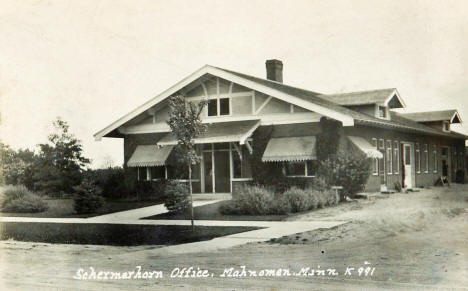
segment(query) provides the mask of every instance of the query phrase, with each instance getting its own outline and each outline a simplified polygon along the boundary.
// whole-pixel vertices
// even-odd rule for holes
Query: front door
[[[202,174],[202,193],[230,193],[230,152],[229,147],[227,150],[223,148],[217,150],[214,146],[210,145],[208,150],[203,150]]]
[[[215,163],[215,192],[220,193],[230,193],[230,161],[229,157],[230,151],[214,151]]]
[[[412,188],[413,184],[412,177],[412,169],[411,148],[411,144],[403,144],[403,153],[402,157],[403,165],[403,187],[406,188]]]

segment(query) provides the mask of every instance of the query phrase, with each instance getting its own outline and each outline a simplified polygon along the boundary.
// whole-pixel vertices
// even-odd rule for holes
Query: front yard
[[[194,218],[197,220],[220,220],[243,221],[278,221],[282,220],[288,216],[286,215],[225,215],[221,214],[219,210],[221,206],[225,205],[229,201],[221,201],[218,202],[196,207],[194,207]],[[177,220],[181,220],[190,219],[190,213],[186,212],[188,213],[182,214],[165,213],[144,218],[144,219],[157,220],[172,219]]]
[[[106,200],[104,203],[103,207],[99,208],[96,213],[88,214],[75,214],[73,207],[73,199],[47,199],[45,200],[49,207],[46,211],[37,213],[4,213],[0,212],[0,216],[7,217],[31,217],[54,218],[85,218],[122,211],[134,209],[163,203],[160,201],[148,201]]]
[[[415,193],[390,195],[387,199],[366,200],[313,211],[287,218],[290,220],[350,220],[347,224],[328,230],[320,230],[298,234],[263,243],[253,243],[217,251],[200,252],[195,249],[189,254],[154,253],[154,247],[143,246],[125,247],[50,244],[7,241],[0,242],[0,262],[3,284],[8,288],[44,288],[67,289],[71,286],[88,290],[117,289],[163,290],[182,289],[226,289],[323,290],[378,289],[421,290],[462,289],[468,286],[468,248],[466,244],[468,237],[468,185],[453,185],[449,188],[434,188]],[[336,277],[300,277],[236,278],[220,277],[225,268],[239,268],[241,265],[253,270],[269,268],[285,268],[296,270],[305,267],[326,269],[331,267],[336,268],[340,275]],[[163,270],[165,277],[157,280],[79,281],[72,279],[78,268],[90,268],[99,270],[125,271],[140,266],[146,270]],[[177,267],[182,267],[198,266],[216,274],[209,278],[170,278],[170,272]],[[373,277],[343,276],[346,267],[361,267],[366,261],[376,268]]]

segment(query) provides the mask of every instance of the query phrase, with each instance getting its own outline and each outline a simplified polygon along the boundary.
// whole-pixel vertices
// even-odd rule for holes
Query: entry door
[[[212,193],[214,192],[213,185],[214,176],[213,175],[213,162],[212,158],[213,156],[213,152],[203,152],[203,161],[204,165],[203,170],[204,168],[204,174],[202,177],[204,180],[204,193]]]
[[[215,193],[230,193],[230,166],[229,151],[214,151],[215,163]]]
[[[403,179],[403,183],[405,188],[412,188],[412,168],[411,149],[411,145],[409,144],[403,144],[403,164],[404,168],[403,175],[404,175]]]

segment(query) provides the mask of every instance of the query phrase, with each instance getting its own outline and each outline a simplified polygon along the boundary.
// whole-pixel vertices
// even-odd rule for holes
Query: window
[[[286,176],[294,177],[299,176],[314,177],[318,166],[318,162],[315,160],[304,161],[296,162],[285,162],[284,167]]]
[[[382,151],[385,147],[384,141],[385,140],[381,139],[379,141],[379,149],[382,149]]]
[[[286,176],[305,176],[305,163],[303,162],[286,162],[285,165]]]
[[[379,169],[378,171],[380,175],[384,176],[385,171],[385,155],[386,157],[385,148],[385,144],[384,139],[379,139],[379,149],[382,154],[382,155],[384,158],[384,159],[381,160],[383,161],[379,161]]]
[[[150,167],[150,175],[151,180],[160,179],[164,179],[165,177],[165,167],[163,166],[156,166],[154,167]]]
[[[454,170],[457,170],[458,168],[458,163],[457,150],[455,146],[453,148],[453,158]]]
[[[230,113],[230,99],[228,98],[221,98],[219,99],[220,107],[220,115],[229,115]]]
[[[372,170],[372,174],[374,175],[378,175],[378,165],[379,163],[377,158],[373,158]],[[377,150],[377,140],[376,138],[372,138],[372,144]]]
[[[208,116],[216,116],[218,115],[217,106],[217,99],[210,99],[208,103]]]
[[[218,99],[210,99],[208,103],[208,116],[217,116],[230,115],[230,98],[220,98]]]
[[[428,149],[428,145],[426,144],[424,144],[424,169],[425,173],[428,173],[429,169],[429,160]]]
[[[306,176],[316,177],[315,176],[316,172],[318,168],[318,161],[316,160],[308,160],[310,161],[306,161]]]
[[[138,179],[140,181],[144,181],[148,180],[148,176],[147,169],[146,167],[138,167],[137,169],[138,173],[137,171]]]
[[[378,106],[378,117],[381,118],[387,118],[387,112],[386,107],[382,106]]]
[[[404,164],[407,165],[411,165],[411,150],[410,146],[404,146]]]
[[[442,147],[441,151],[441,155],[444,156],[448,156],[448,148],[446,147]]]
[[[392,142],[389,140],[387,140],[386,156],[387,168],[387,172],[388,174],[392,174]]]
[[[241,178],[243,177],[242,172],[242,161],[240,157],[238,152],[233,150],[232,152],[233,170],[233,178]]]
[[[415,163],[416,173],[420,173],[421,169],[421,159],[419,143],[416,143],[415,146]]]
[[[434,165],[433,172],[436,173],[437,173],[438,167],[438,162],[437,151],[437,147],[434,143],[433,148],[433,161]]]
[[[400,163],[399,145],[398,141],[394,141],[394,149],[393,147],[394,153],[394,157],[393,161],[394,167],[394,173],[397,174],[399,173]]]
[[[165,179],[165,166],[157,166],[153,167],[141,167],[137,168],[138,180],[143,181],[155,180],[160,179]]]

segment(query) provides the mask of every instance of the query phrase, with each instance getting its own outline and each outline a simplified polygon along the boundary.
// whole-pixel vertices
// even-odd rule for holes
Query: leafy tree
[[[31,189],[33,183],[32,178],[32,172],[33,174],[32,166],[36,158],[37,158],[34,152],[28,149],[20,149],[16,151],[12,149],[7,145],[0,142],[0,184],[9,184],[13,185],[22,184]]]
[[[197,164],[201,161],[195,149],[194,138],[204,133],[206,129],[206,125],[203,124],[200,118],[200,115],[207,101],[203,100],[196,104],[192,102],[187,102],[184,96],[176,95],[169,98],[170,117],[167,123],[171,129],[171,131],[177,140],[178,144],[176,150],[180,151],[182,154],[178,156],[182,163],[187,165],[189,173],[189,188],[190,198],[191,220],[192,226],[194,225],[193,204],[192,173],[192,166]]]
[[[77,139],[74,135],[69,132],[69,125],[59,117],[53,124],[56,131],[48,136],[49,143],[43,144],[39,144],[39,154],[34,166],[35,171],[34,176],[34,189],[50,194],[69,193],[73,192],[73,187],[80,184],[82,179],[82,173],[86,165],[91,161],[84,157],[81,141]]]

